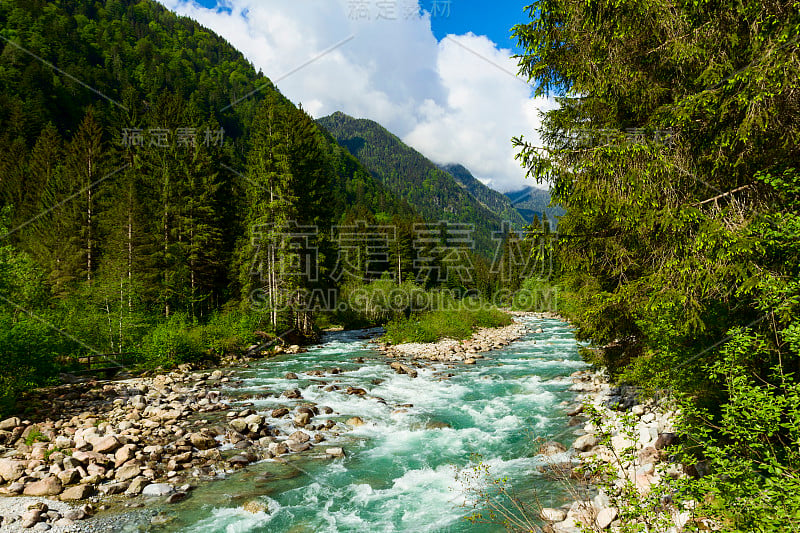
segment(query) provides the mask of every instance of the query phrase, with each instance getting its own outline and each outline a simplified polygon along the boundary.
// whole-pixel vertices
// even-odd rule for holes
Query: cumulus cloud
[[[430,14],[420,11],[415,1],[383,2],[354,2],[350,0],[220,0],[217,9],[204,8],[192,0],[160,0],[168,9],[192,18],[223,36],[278,85],[283,94],[318,118],[336,111],[377,121],[436,163],[461,163],[487,184],[503,192],[531,184],[515,160],[510,138],[521,133],[535,141],[539,110],[553,106],[551,101],[533,98],[531,88],[514,74],[517,68],[510,51],[501,49],[486,37],[474,35],[450,36],[439,42],[432,33]],[[380,6],[392,6],[391,11],[381,11]],[[366,11],[357,11],[355,6],[366,6]]]

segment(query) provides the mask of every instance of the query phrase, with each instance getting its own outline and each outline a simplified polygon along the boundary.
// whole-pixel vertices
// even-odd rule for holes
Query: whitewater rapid
[[[489,466],[492,477],[507,477],[522,498],[538,497],[544,506],[557,506],[570,499],[557,483],[547,480],[537,469],[548,460],[538,455],[539,439],[553,439],[568,445],[575,436],[564,413],[564,405],[575,398],[568,375],[586,367],[578,355],[578,345],[570,327],[559,320],[524,318],[532,332],[505,348],[489,353],[474,366],[437,364],[420,370],[417,378],[394,373],[366,338],[370,331],[332,333],[307,353],[266,360],[237,374],[242,383],[231,393],[257,412],[267,412],[276,407],[308,402],[332,408],[335,414],[313,418],[317,424],[331,418],[339,423],[358,415],[366,424],[331,438],[320,447],[343,446],[348,456],[333,461],[314,451],[282,461],[262,461],[226,478],[195,489],[190,499],[165,510],[174,517],[170,525],[152,529],[162,531],[243,533],[248,532],[505,532],[501,525],[467,523],[469,497],[457,473],[480,461]],[[349,396],[339,391],[324,391],[325,384],[367,388],[367,397]],[[244,502],[254,500],[266,504],[266,511],[253,513],[241,509]],[[300,388],[304,399],[292,401],[279,396],[283,389]],[[310,376],[303,372],[334,367],[342,369],[338,375]],[[287,379],[286,373],[296,373],[299,379]]]

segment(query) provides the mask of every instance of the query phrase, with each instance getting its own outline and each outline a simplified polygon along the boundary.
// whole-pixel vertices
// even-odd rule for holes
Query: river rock
[[[282,395],[288,399],[298,399],[302,398],[302,395],[299,389],[291,389],[283,392]]]
[[[293,419],[294,424],[299,427],[303,427],[307,425],[310,421],[310,416],[307,412],[303,412],[297,414]]]
[[[368,393],[365,389],[348,386],[345,392],[346,394],[351,395],[364,396]]]
[[[303,452],[308,450],[313,446],[308,442],[299,442],[290,440],[286,443],[289,450],[294,453],[298,453]]]
[[[541,511],[540,516],[543,520],[551,522],[561,522],[565,520],[567,512],[561,509],[549,508],[543,508]]]
[[[53,475],[50,475],[40,480],[32,483],[26,484],[23,494],[27,496],[54,496],[59,494],[62,492],[63,488],[61,483],[57,477]]]
[[[341,458],[345,457],[345,453],[343,448],[339,447],[335,447],[337,448],[327,448],[325,451],[328,456],[336,458]]]
[[[302,431],[297,431],[293,433],[288,437],[288,441],[295,441],[293,442],[303,443],[307,442],[312,438],[308,434]]]
[[[128,488],[130,484],[129,482],[115,482],[99,486],[98,489],[101,492],[106,495],[112,495],[121,494],[125,492]]]
[[[541,445],[539,449],[539,454],[546,456],[552,456],[557,454],[562,453],[567,451],[566,447],[562,444],[558,442],[554,441],[548,441]]]
[[[9,431],[21,425],[21,420],[17,417],[11,417],[0,421],[0,430],[5,431]]]
[[[116,437],[112,435],[98,439],[92,443],[92,447],[93,451],[99,453],[103,454],[110,453],[121,447],[121,443]]]
[[[72,501],[85,499],[93,495],[95,490],[94,486],[90,484],[81,484],[65,489],[59,498],[64,501]]]
[[[83,509],[79,508],[71,509],[64,512],[63,517],[68,520],[73,521],[79,521],[84,519],[87,515]]]
[[[243,433],[247,431],[248,426],[244,419],[240,418],[237,418],[230,421],[229,424],[233,429],[239,433]]]
[[[288,448],[285,443],[272,442],[268,445],[268,449],[270,453],[271,453],[275,456],[279,456],[288,453]]]
[[[190,441],[193,446],[199,450],[206,450],[211,449],[216,447],[217,443],[215,439],[209,436],[205,435],[201,433],[192,433],[189,437]]]
[[[254,514],[260,513],[264,513],[268,512],[268,505],[262,501],[252,500],[245,503],[242,507],[243,510]]]
[[[148,479],[142,476],[134,478],[128,488],[126,489],[125,494],[129,496],[136,496],[142,493],[143,489],[150,483]]]
[[[58,473],[57,476],[63,485],[70,485],[76,483],[80,481],[80,476],[79,471],[75,468],[71,468]]]
[[[351,426],[356,427],[365,425],[365,423],[363,419],[357,416],[349,418],[345,423]]]
[[[174,487],[170,484],[166,483],[157,483],[145,486],[142,491],[142,496],[153,497],[158,497],[165,496],[170,494],[174,491]]]
[[[241,454],[230,457],[228,461],[229,464],[235,467],[242,467],[246,466],[251,462],[249,458]]]
[[[140,465],[134,462],[130,462],[123,465],[123,466],[116,470],[115,475],[115,479],[118,481],[127,481],[133,479],[141,474],[141,469]]]
[[[118,467],[126,463],[135,457],[136,449],[136,445],[128,444],[118,449],[115,453],[115,467]]]
[[[174,504],[184,500],[189,495],[185,492],[176,492],[170,495],[169,495],[166,501],[169,504]]]
[[[582,413],[584,409],[584,405],[582,404],[575,404],[568,408],[566,412],[567,416],[573,417],[578,415]]]
[[[587,434],[580,437],[573,443],[572,447],[577,450],[582,452],[587,451],[597,445],[598,442],[597,437],[591,434]]]
[[[283,407],[279,408],[275,408],[271,413],[271,417],[274,418],[281,418],[285,416],[290,413],[290,409]]]
[[[25,473],[27,463],[22,461],[18,461],[10,459],[0,459],[0,477],[6,482],[12,482],[21,478]]]
[[[600,510],[597,515],[595,521],[597,525],[600,529],[607,529],[616,518],[618,514],[617,509],[612,507],[608,507]]]
[[[417,370],[413,368],[398,362],[392,362],[389,366],[399,374],[404,374],[408,375],[412,378],[417,378],[418,374]]]

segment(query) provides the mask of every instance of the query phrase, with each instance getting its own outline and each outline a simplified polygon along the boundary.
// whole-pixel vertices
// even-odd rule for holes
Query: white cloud
[[[539,123],[537,108],[550,107],[552,102],[532,98],[530,87],[512,73],[518,70],[509,50],[502,50],[486,37],[473,35],[450,36],[438,43],[431,30],[429,13],[410,15],[403,7],[408,1],[395,2],[396,11],[383,14],[390,19],[377,19],[379,2],[366,2],[370,9],[367,18],[355,17],[354,6],[366,3],[343,0],[221,0],[225,10],[207,9],[190,0],[160,0],[167,8],[192,18],[223,36],[278,85],[283,94],[318,118],[338,110],[356,117],[376,120],[426,156],[439,163],[461,163],[490,186],[505,191],[532,184],[514,159],[511,137],[522,133],[534,141]],[[351,36],[350,40],[283,79],[278,79]]]

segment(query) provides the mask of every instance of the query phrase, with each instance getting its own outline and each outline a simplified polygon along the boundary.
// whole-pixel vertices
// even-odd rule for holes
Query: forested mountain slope
[[[493,249],[493,233],[500,230],[503,219],[469,194],[450,173],[443,170],[374,121],[354,118],[338,111],[330,116],[317,119],[319,123],[333,135],[335,139],[368,168],[375,178],[388,189],[406,201],[427,219],[432,221],[443,220],[474,225],[476,249],[489,254]]]
[[[510,222],[514,228],[521,230],[527,224],[522,215],[518,212],[506,196],[499,192],[492,189],[473,176],[471,172],[461,164],[449,164],[441,167],[444,170],[451,174],[469,193],[474,198],[482,205],[500,217],[502,220]]]

